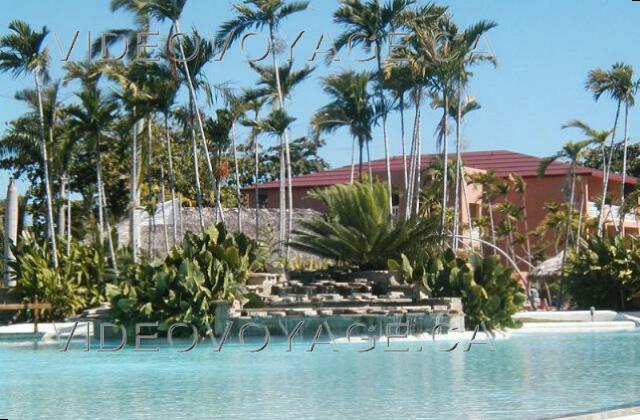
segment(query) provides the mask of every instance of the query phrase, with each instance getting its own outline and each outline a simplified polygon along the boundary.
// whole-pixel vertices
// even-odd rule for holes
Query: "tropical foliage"
[[[129,325],[138,321],[150,322],[159,321],[161,330],[166,331],[171,324],[182,322],[194,325],[203,336],[213,324],[216,302],[238,299],[242,296],[240,289],[257,258],[257,244],[243,234],[234,234],[227,231],[222,224],[210,228],[200,236],[188,234],[180,247],[174,248],[164,260],[134,266],[118,283],[107,285],[106,295],[112,306],[112,314],[120,324]]]
[[[620,238],[607,236],[603,238],[597,236],[588,239],[578,250],[569,254],[566,269],[567,291],[580,309],[587,309],[593,306],[598,309],[607,309],[628,310],[638,306],[631,301],[640,294],[640,243],[637,237]]]
[[[326,215],[302,222],[300,229],[295,231],[292,244],[294,248],[353,267],[357,267],[362,270],[380,270],[386,268],[388,259],[399,258],[402,253],[411,254],[422,247],[436,247],[440,239],[438,224],[431,218],[415,218],[408,220],[394,218],[387,210],[388,190],[382,183],[355,183],[351,185],[338,185],[313,192],[313,196],[321,201],[326,208]]]
[[[460,297],[463,304],[467,326],[474,327],[483,322],[488,328],[497,329],[518,326],[510,317],[521,308],[526,299],[522,284],[513,278],[513,270],[504,266],[496,256],[484,257],[474,254],[465,257],[457,256],[453,250],[449,249],[445,251],[429,253],[421,251],[410,257],[402,255],[401,260],[389,260],[389,268],[398,271],[406,283],[419,282],[434,297]]]

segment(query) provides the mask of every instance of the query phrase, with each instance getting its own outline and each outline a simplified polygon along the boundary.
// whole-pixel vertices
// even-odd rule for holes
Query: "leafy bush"
[[[526,299],[522,285],[512,278],[512,270],[502,265],[496,256],[483,257],[473,254],[465,258],[459,257],[450,249],[442,253],[428,253],[421,250],[411,258],[403,255],[400,260],[389,261],[389,268],[400,273],[404,281],[411,284],[419,282],[428,290],[433,297],[461,297],[468,326],[474,327],[482,322],[489,328],[499,329],[507,327],[518,327],[517,323],[512,320],[511,316],[519,310]]]
[[[627,237],[623,238],[617,237],[591,237],[579,250],[568,255],[565,271],[567,288],[568,292],[580,308],[588,308],[592,306],[601,309],[615,309],[620,310],[629,309],[631,298],[640,292],[640,241],[638,237]]]
[[[201,334],[207,333],[207,325],[213,326],[216,301],[233,299],[240,296],[238,288],[245,283],[249,271],[256,258],[258,248],[256,243],[243,234],[229,234],[223,224],[210,228],[199,237],[188,232],[180,247],[174,247],[164,261],[142,264],[126,273],[123,280],[118,284],[107,285],[107,295],[111,304],[111,312],[116,321],[123,325],[129,325],[138,322],[159,322],[161,331],[168,329],[171,324],[181,322],[193,324]]]
[[[327,209],[324,215],[302,223],[300,230],[295,230],[292,245],[295,249],[306,252],[363,270],[373,270],[386,269],[388,259],[398,259],[404,253],[409,255],[421,248],[434,246],[440,239],[440,226],[434,218],[415,218],[408,221],[401,218],[396,219],[389,214],[389,198],[387,186],[377,183],[356,183],[352,185],[338,185],[314,191],[311,196],[320,200]]]
[[[22,302],[32,302],[36,300],[52,304],[52,310],[43,312],[44,319],[58,319],[76,314],[87,308],[96,306],[105,301],[106,284],[116,278],[114,271],[109,267],[108,252],[105,247],[88,244],[71,243],[69,256],[66,254],[65,243],[59,245],[59,270],[55,270],[51,264],[50,250],[47,241],[39,241],[27,230],[22,237],[19,246],[13,248],[17,261],[10,263],[15,273],[16,285],[11,292],[12,299]]]

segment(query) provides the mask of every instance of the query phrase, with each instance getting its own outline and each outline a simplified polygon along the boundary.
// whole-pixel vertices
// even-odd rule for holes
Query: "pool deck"
[[[617,419],[640,419],[640,406],[626,406],[618,408],[599,412],[587,412],[560,418],[560,419],[583,420]]]

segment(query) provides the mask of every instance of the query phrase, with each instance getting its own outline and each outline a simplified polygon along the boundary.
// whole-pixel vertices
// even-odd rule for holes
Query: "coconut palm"
[[[285,99],[280,77],[276,45],[276,31],[286,18],[296,13],[306,10],[309,2],[303,1],[269,0],[246,0],[242,3],[237,3],[232,5],[238,15],[233,19],[225,22],[220,26],[216,36],[216,45],[230,45],[238,40],[243,34],[252,29],[258,29],[267,28],[269,34],[273,73],[275,77],[279,108],[286,113],[285,104]],[[282,136],[283,159],[281,164],[288,174],[289,202],[289,212],[291,218],[292,206],[292,178],[288,134],[286,129]],[[286,228],[285,213],[286,202],[284,192],[285,184],[284,179],[281,175],[280,190],[280,240],[284,242],[292,227]]]
[[[372,140],[372,127],[377,116],[372,101],[372,96],[369,90],[370,74],[365,72],[359,73],[352,71],[346,71],[323,79],[323,89],[333,100],[322,108],[312,118],[311,125],[317,133],[326,132],[331,133],[342,127],[347,127],[359,148],[359,178],[361,183],[363,178],[363,147]],[[352,153],[352,169],[353,167],[354,157]],[[350,182],[353,182],[353,174]]]
[[[101,242],[106,228],[107,239],[112,267],[117,271],[117,264],[110,226],[109,218],[106,212],[107,203],[103,181],[102,160],[102,148],[101,141],[106,139],[105,132],[117,115],[118,104],[111,98],[105,98],[95,86],[89,85],[77,94],[81,105],[70,107],[68,111],[72,119],[72,129],[79,135],[83,136],[89,147],[94,150],[95,156],[97,203],[97,207],[99,226],[98,236]]]
[[[45,195],[46,209],[47,234],[51,243],[51,254],[54,267],[58,268],[58,261],[55,230],[54,226],[52,197],[45,131],[45,119],[42,104],[42,82],[48,78],[47,70],[49,58],[47,48],[42,45],[49,32],[46,26],[39,31],[33,30],[26,22],[19,20],[14,20],[9,23],[10,33],[0,37],[0,71],[9,72],[15,77],[29,74],[33,74],[38,101],[40,128],[40,141],[41,157],[44,175],[43,179]]]
[[[345,30],[337,39],[335,45],[337,51],[346,46],[351,47],[361,45],[368,49],[374,48],[377,66],[377,89],[378,101],[381,107],[381,112],[387,181],[387,185],[389,192],[389,214],[393,211],[391,172],[387,125],[388,107],[386,103],[383,87],[384,75],[382,57],[382,47],[387,38],[390,31],[395,25],[400,15],[413,4],[415,0],[390,0],[383,4],[376,0],[363,1],[359,0],[340,0],[340,6],[334,13],[334,22],[345,26]]]
[[[608,94],[616,103],[616,111],[612,130],[609,155],[606,159],[603,181],[603,191],[600,208],[601,208],[598,224],[598,233],[601,237],[604,232],[604,225],[603,210],[605,206],[608,187],[609,176],[612,164],[616,133],[622,104],[625,103],[625,137],[624,142],[625,146],[623,168],[623,177],[626,177],[626,160],[628,113],[629,106],[633,106],[634,100],[634,95],[637,88],[637,84],[633,79],[633,68],[629,65],[622,63],[615,63],[610,70],[604,70],[599,68],[589,71],[586,84],[586,89],[592,92],[597,102],[603,94]],[[622,187],[622,197],[624,194],[624,181]]]

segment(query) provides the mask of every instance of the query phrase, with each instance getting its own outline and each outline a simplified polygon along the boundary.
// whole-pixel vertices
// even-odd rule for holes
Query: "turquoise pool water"
[[[384,353],[381,348],[369,353],[354,353],[355,346],[341,345],[339,353],[323,348],[308,354],[308,344],[294,343],[293,352],[287,354],[285,342],[272,343],[263,353],[249,353],[238,342],[227,344],[220,353],[214,353],[210,345],[197,347],[192,353],[177,353],[175,347],[161,346],[159,353],[134,353],[131,347],[117,353],[83,352],[80,345],[75,345],[66,353],[59,352],[59,345],[41,345],[0,342],[0,418],[152,419],[161,418],[281,419],[474,418],[543,418],[640,402],[640,333],[615,333],[518,336],[495,342],[495,353],[484,346],[474,346],[468,354],[458,350],[448,353],[438,352],[432,343],[426,344],[422,352],[416,352],[418,345],[409,342],[410,353]]]

